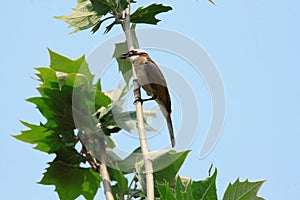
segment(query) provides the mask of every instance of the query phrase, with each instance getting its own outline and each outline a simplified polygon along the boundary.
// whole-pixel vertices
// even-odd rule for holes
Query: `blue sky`
[[[190,0],[188,1],[162,1],[173,7],[173,11],[159,16],[162,20],[157,27],[174,30],[191,38],[203,47],[215,64],[223,80],[226,93],[226,119],[221,137],[212,152],[203,159],[199,159],[199,151],[209,119],[209,111],[204,104],[209,101],[207,94],[203,95],[202,115],[204,127],[200,127],[199,134],[189,148],[193,150],[188,157],[180,172],[184,176],[202,179],[206,177],[209,166],[213,163],[218,169],[217,186],[220,197],[229,183],[239,178],[252,180],[267,180],[259,194],[266,199],[296,199],[300,194],[299,154],[300,150],[300,109],[299,48],[300,44],[299,11],[300,4],[297,0],[279,1],[216,1],[217,7],[204,0]],[[2,120],[1,133],[1,146],[2,158],[0,162],[1,198],[6,199],[58,199],[52,187],[35,184],[41,177],[47,164],[53,157],[31,149],[31,145],[19,142],[10,136],[24,129],[19,120],[37,123],[44,120],[31,103],[27,103],[24,99],[37,95],[36,88],[38,84],[34,79],[34,67],[49,65],[47,47],[74,59],[84,54],[89,55],[97,46],[116,34],[121,33],[121,28],[115,28],[110,34],[104,35],[100,33],[91,36],[89,31],[68,35],[71,31],[64,22],[54,19],[52,16],[70,13],[72,7],[76,6],[76,1],[40,0],[23,0],[16,3],[1,0],[1,25],[1,59],[4,72],[0,81],[4,92],[1,101]],[[164,64],[179,67],[171,61],[160,60],[159,54],[155,54],[155,60]],[[153,1],[144,1],[148,4]],[[173,107],[176,119],[176,111]]]

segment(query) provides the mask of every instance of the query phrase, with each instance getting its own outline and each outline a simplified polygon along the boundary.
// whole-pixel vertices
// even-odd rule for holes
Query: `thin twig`
[[[132,180],[131,183],[130,182],[128,189],[129,187],[129,191],[131,189],[133,182],[134,184],[134,188],[132,190],[130,196],[129,194],[126,200],[129,200],[137,193],[135,192],[137,188],[137,180],[138,182],[136,175],[135,175]]]
[[[136,109],[137,129],[138,129],[141,148],[145,165],[146,180],[147,190],[147,199],[150,200],[154,200],[154,187],[153,172],[152,161],[149,153],[147,141],[145,133],[145,130],[143,116],[143,111],[142,104],[140,101],[136,101]],[[130,50],[134,49],[134,46],[132,34],[130,27],[130,0],[126,0],[129,2],[128,6],[125,10],[125,19],[122,24],[123,29],[125,33],[128,49]],[[135,100],[137,100],[141,99],[140,87],[139,86],[137,82],[137,76],[133,64],[132,66],[132,71],[134,80],[133,85],[134,83],[134,92]]]

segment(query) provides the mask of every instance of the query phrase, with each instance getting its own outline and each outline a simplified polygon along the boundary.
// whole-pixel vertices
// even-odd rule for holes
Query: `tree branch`
[[[85,154],[87,162],[90,164],[94,171],[100,173],[102,180],[104,188],[104,193],[106,197],[106,200],[114,200],[112,193],[110,182],[110,178],[106,165],[107,156],[105,143],[105,139],[103,136],[99,137],[91,138],[91,135],[95,135],[95,132],[92,133],[88,131],[84,134],[81,129],[80,131],[79,129],[79,136],[82,147],[81,153]],[[88,151],[90,145],[89,140],[97,140],[95,141],[98,145],[100,154],[97,161],[94,157],[89,149]],[[85,135],[87,134],[88,136]]]
[[[140,101],[136,101],[136,109],[137,129],[138,129],[141,148],[143,155],[144,162],[145,166],[146,179],[147,191],[147,199],[150,200],[154,200],[154,189],[153,170],[152,161],[149,153],[147,141],[145,133],[144,121],[143,116],[143,111],[142,104]],[[128,48],[130,50],[134,49],[134,44],[131,30],[130,25],[130,0],[126,0],[129,2],[128,6],[125,10],[125,18],[122,24],[123,29],[125,34]],[[141,99],[140,87],[139,86],[137,80],[137,76],[133,64],[132,66],[132,71],[134,80],[133,85],[134,83],[134,92],[135,100],[137,100]]]
[[[114,196],[113,198],[110,182],[110,179],[108,171],[106,165],[106,150],[105,141],[104,137],[100,137],[99,139],[100,153],[101,153],[100,158],[101,158],[100,163],[100,173],[101,175],[104,188],[104,192],[106,197],[106,200],[114,200]]]

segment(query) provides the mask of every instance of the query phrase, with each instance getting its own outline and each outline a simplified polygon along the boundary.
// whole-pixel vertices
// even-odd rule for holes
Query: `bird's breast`
[[[153,93],[153,88],[151,86],[148,75],[145,69],[146,65],[145,64],[143,65],[134,65],[134,68],[136,72],[138,82],[141,87],[146,91],[147,95],[152,96],[152,98],[154,94]]]
[[[146,71],[145,70],[145,65],[135,65],[134,68],[136,72],[137,78],[140,85],[142,86],[149,83],[149,82]]]

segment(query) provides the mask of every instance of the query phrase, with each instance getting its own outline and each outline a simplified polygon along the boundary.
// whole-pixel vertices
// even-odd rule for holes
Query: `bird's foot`
[[[141,97],[137,97],[133,103],[135,106],[137,102],[141,102],[142,103],[146,101],[153,100],[154,100],[156,99],[152,97],[147,99],[142,99]]]
[[[143,99],[141,97],[137,97],[134,101],[133,103],[135,106],[137,102],[139,102],[143,103]]]

